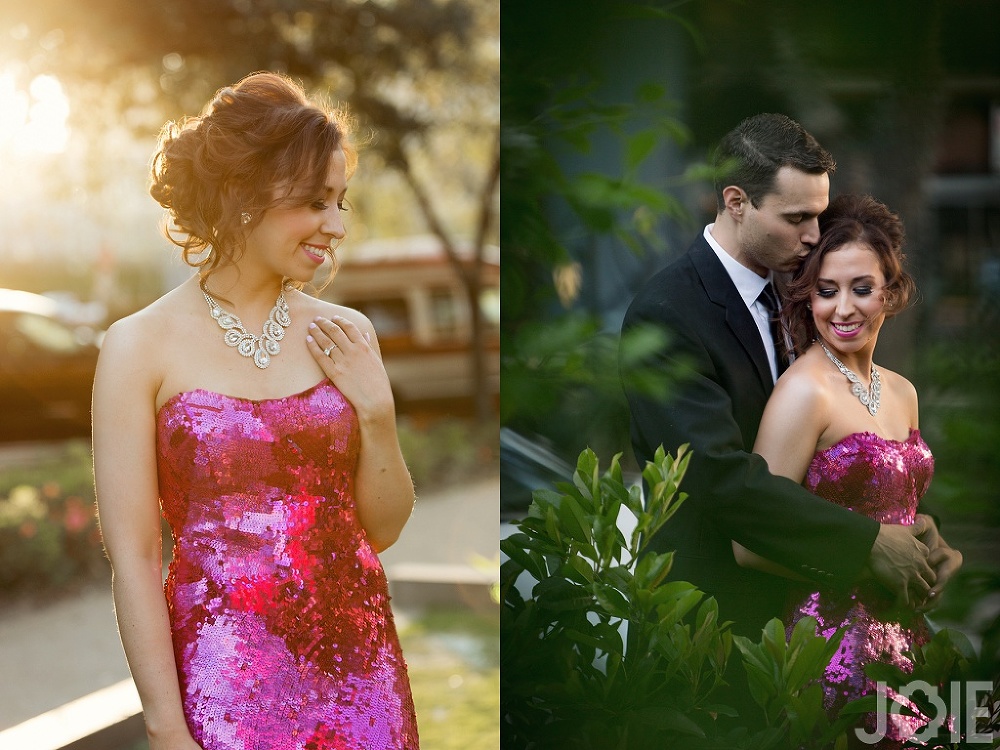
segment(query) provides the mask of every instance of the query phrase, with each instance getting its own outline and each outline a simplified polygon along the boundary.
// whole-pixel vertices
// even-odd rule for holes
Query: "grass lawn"
[[[400,638],[409,669],[422,750],[495,750],[499,745],[499,613],[477,614],[465,609],[430,611],[406,622],[400,619]]]

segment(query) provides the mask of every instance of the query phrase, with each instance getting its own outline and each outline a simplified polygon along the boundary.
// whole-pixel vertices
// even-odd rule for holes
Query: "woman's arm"
[[[828,425],[826,403],[821,392],[802,370],[798,372],[790,372],[778,382],[767,404],[755,442],[754,451],[765,459],[771,474],[786,477],[801,484],[814,454],[820,437]],[[809,580],[793,571],[758,555],[734,540],[732,544],[734,556],[738,565],[797,580]]]
[[[96,375],[93,406],[94,469],[101,531],[113,573],[113,594],[120,635],[134,681],[141,698],[151,750],[193,750],[199,747],[190,736],[183,712],[162,577],[161,527],[156,470],[154,392],[147,368],[149,360],[138,320],[128,319],[112,325],[103,342]]]
[[[358,416],[361,435],[361,446],[355,483],[355,495],[359,520],[374,548],[380,552],[395,542],[412,511],[415,497],[412,481],[400,449],[396,427],[394,402],[390,385],[382,362],[377,340],[370,322],[358,313],[356,323],[337,315],[333,319],[317,318],[307,345],[325,373],[351,403]],[[337,346],[328,357],[322,350],[332,344]]]

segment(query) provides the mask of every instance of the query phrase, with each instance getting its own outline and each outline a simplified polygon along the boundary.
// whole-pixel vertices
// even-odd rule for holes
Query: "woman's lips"
[[[327,246],[319,246],[306,243],[301,243],[301,245],[309,257],[316,263],[322,263],[326,257]]]
[[[864,324],[860,321],[844,323],[831,323],[831,326],[836,334],[837,335],[842,338],[850,338],[857,334],[862,328]]]

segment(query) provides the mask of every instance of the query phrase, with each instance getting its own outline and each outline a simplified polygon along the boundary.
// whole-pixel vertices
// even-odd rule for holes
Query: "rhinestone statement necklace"
[[[833,363],[847,378],[852,384],[852,392],[867,409],[872,416],[876,415],[880,406],[880,376],[873,363],[871,367],[871,386],[867,391],[861,383],[860,378],[850,370],[827,348],[823,342],[819,341],[826,355]]]
[[[279,343],[285,335],[285,330],[291,323],[288,306],[281,291],[263,326],[262,335],[258,336],[247,332],[239,317],[222,309],[218,302],[206,291],[202,289],[203,295],[209,306],[211,315],[225,332],[224,341],[230,347],[234,347],[242,356],[252,358],[255,365],[261,369],[267,368],[272,357],[281,352]]]

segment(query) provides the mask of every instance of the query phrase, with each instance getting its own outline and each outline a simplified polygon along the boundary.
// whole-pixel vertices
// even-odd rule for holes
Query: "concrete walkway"
[[[110,592],[101,586],[44,605],[20,604],[0,610],[0,731],[131,677],[117,635]],[[494,560],[498,554],[499,479],[489,478],[420,496],[414,512],[397,543],[380,555],[391,584],[434,576],[436,571],[460,580],[481,580],[497,574],[475,560]],[[397,618],[405,622],[405,612],[397,612]]]

